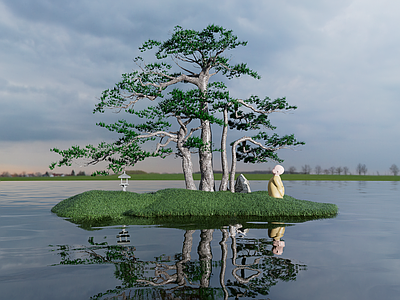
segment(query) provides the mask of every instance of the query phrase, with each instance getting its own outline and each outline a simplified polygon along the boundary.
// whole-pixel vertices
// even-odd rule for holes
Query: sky
[[[248,76],[226,81],[232,97],[245,98],[254,95],[272,98],[285,97],[290,105],[296,105],[298,109],[289,113],[274,113],[269,116],[279,134],[293,134],[307,145],[292,149],[283,149],[278,152],[286,169],[293,165],[299,172],[304,164],[325,168],[345,166],[354,174],[358,163],[366,164],[369,174],[388,174],[391,164],[400,165],[400,100],[400,17],[400,2],[391,0],[280,1],[238,0],[172,0],[166,1],[90,0],[0,0],[0,172],[46,172],[50,163],[62,158],[49,150],[53,148],[66,149],[73,145],[84,145],[116,140],[116,136],[95,124],[101,121],[108,123],[128,116],[107,111],[103,114],[91,113],[103,90],[113,87],[121,78],[121,74],[137,69],[133,59],[141,54],[138,49],[148,39],[163,41],[169,38],[176,25],[200,31],[211,23],[231,30],[242,40],[248,41],[247,46],[230,51],[231,63],[246,63],[262,77],[259,81]],[[151,172],[181,172],[181,161],[171,156],[163,160],[153,158],[129,168]],[[239,163],[238,170],[271,170],[276,162],[251,165]],[[83,167],[80,161],[71,167],[55,169],[55,172],[85,171],[90,173],[93,169]],[[221,170],[217,153],[213,168]],[[96,169],[105,168],[99,164]]]

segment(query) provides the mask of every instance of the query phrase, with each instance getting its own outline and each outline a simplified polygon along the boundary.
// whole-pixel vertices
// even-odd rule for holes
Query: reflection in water
[[[281,255],[283,253],[283,249],[285,246],[285,242],[280,240],[281,239],[285,231],[285,227],[276,227],[272,229],[268,229],[268,236],[273,239],[273,245],[272,252],[277,255]],[[272,224],[282,224],[280,223],[272,222]]]
[[[128,233],[127,229],[126,231],[126,225],[124,225],[121,232],[119,232],[118,236],[117,234],[117,238],[120,240],[117,240],[117,244],[122,245],[126,245],[130,243],[130,240],[127,239],[131,236]]]
[[[117,245],[110,245],[106,242],[96,243],[92,237],[88,239],[89,246],[73,247],[65,245],[59,245],[57,251],[61,258],[60,265],[103,264],[114,264],[115,268],[114,277],[122,282],[114,289],[95,295],[91,299],[237,299],[243,297],[255,297],[268,294],[271,287],[282,281],[295,280],[298,272],[307,266],[294,263],[289,259],[280,258],[276,256],[282,254],[284,243],[281,239],[285,231],[285,226],[281,223],[269,223],[268,228],[268,238],[253,238],[247,237],[249,230],[240,224],[226,226],[219,230],[221,235],[220,245],[221,253],[212,253],[212,249],[220,249],[211,247],[216,231],[212,229],[200,230],[200,240],[197,246],[197,258],[192,258],[193,242],[193,236],[197,230],[185,230],[182,253],[178,253],[173,256],[160,255],[151,261],[142,261],[135,256],[135,247],[129,245],[127,230],[124,226],[117,236]],[[212,279],[215,274],[219,274],[218,278]],[[213,260],[214,257],[220,257],[220,260]],[[231,250],[229,255],[229,242]]]

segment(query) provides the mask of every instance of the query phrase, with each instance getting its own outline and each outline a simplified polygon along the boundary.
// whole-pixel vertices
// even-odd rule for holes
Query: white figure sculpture
[[[284,188],[280,175],[284,173],[284,168],[280,165],[276,165],[272,171],[274,175],[269,181],[268,186],[268,194],[273,197],[276,198],[283,198],[284,194]]]

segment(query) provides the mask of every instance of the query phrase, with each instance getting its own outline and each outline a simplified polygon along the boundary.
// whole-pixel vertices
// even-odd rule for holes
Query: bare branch
[[[173,140],[172,138],[168,138],[166,142],[163,145],[161,142],[157,143],[156,150],[153,152],[156,153],[158,152],[160,148],[164,148],[165,147]]]
[[[273,112],[277,111],[279,110],[273,110],[267,111],[259,110],[254,107],[251,105],[245,102],[241,99],[237,99],[237,102],[241,103],[243,105],[248,108],[249,108],[255,112],[262,114],[269,114]]]
[[[277,147],[267,147],[262,144],[262,143],[255,141],[253,138],[245,136],[235,141],[232,146],[232,162],[231,166],[230,183],[230,191],[234,193],[235,191],[234,184],[236,169],[237,160],[236,157],[236,147],[241,143],[247,141],[251,142],[265,150],[275,151],[280,149],[284,149],[291,148],[290,146],[286,145],[281,146]]]
[[[160,137],[168,137],[175,141],[177,140],[177,136],[176,135],[169,132],[161,131],[157,131],[157,132],[140,135],[139,134],[136,138],[135,136],[135,140],[143,138]]]
[[[189,134],[185,137],[183,141],[185,142],[192,136],[194,132],[202,128],[200,125],[199,127],[193,128],[190,130]]]
[[[216,63],[215,67],[217,65],[223,66],[222,67],[229,71],[233,70],[226,65],[221,63]],[[217,71],[211,74],[209,75],[212,76],[218,73],[220,71]]]
[[[274,150],[272,151],[283,149],[287,149],[292,147],[294,146],[285,145],[277,147],[267,147],[265,146],[261,143],[254,140],[250,137],[245,136],[235,141],[232,147],[236,147],[239,144],[243,142],[248,141],[260,147],[265,150]]]
[[[179,64],[178,62],[174,60],[175,63],[178,67],[194,76],[197,75],[197,74],[185,68],[180,65]]]

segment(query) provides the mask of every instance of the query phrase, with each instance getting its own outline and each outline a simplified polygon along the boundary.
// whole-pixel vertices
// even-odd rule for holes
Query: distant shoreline
[[[327,175],[305,174],[284,174],[280,177],[285,181],[400,181],[400,176],[386,175]],[[119,180],[117,175],[111,175],[107,176],[75,176],[53,177],[0,177],[0,182],[3,181],[70,181],[93,180]],[[170,174],[150,173],[132,174],[129,172],[127,173],[132,177],[128,180],[134,181],[135,180],[151,180],[155,181],[170,180],[184,180],[183,174]],[[243,174],[248,180],[259,181],[269,180],[274,175],[270,174],[254,174],[244,172]],[[217,172],[214,176],[215,180],[220,180],[222,175]],[[200,174],[197,173],[193,175],[195,180],[200,180]],[[237,173],[237,177],[242,173]]]

